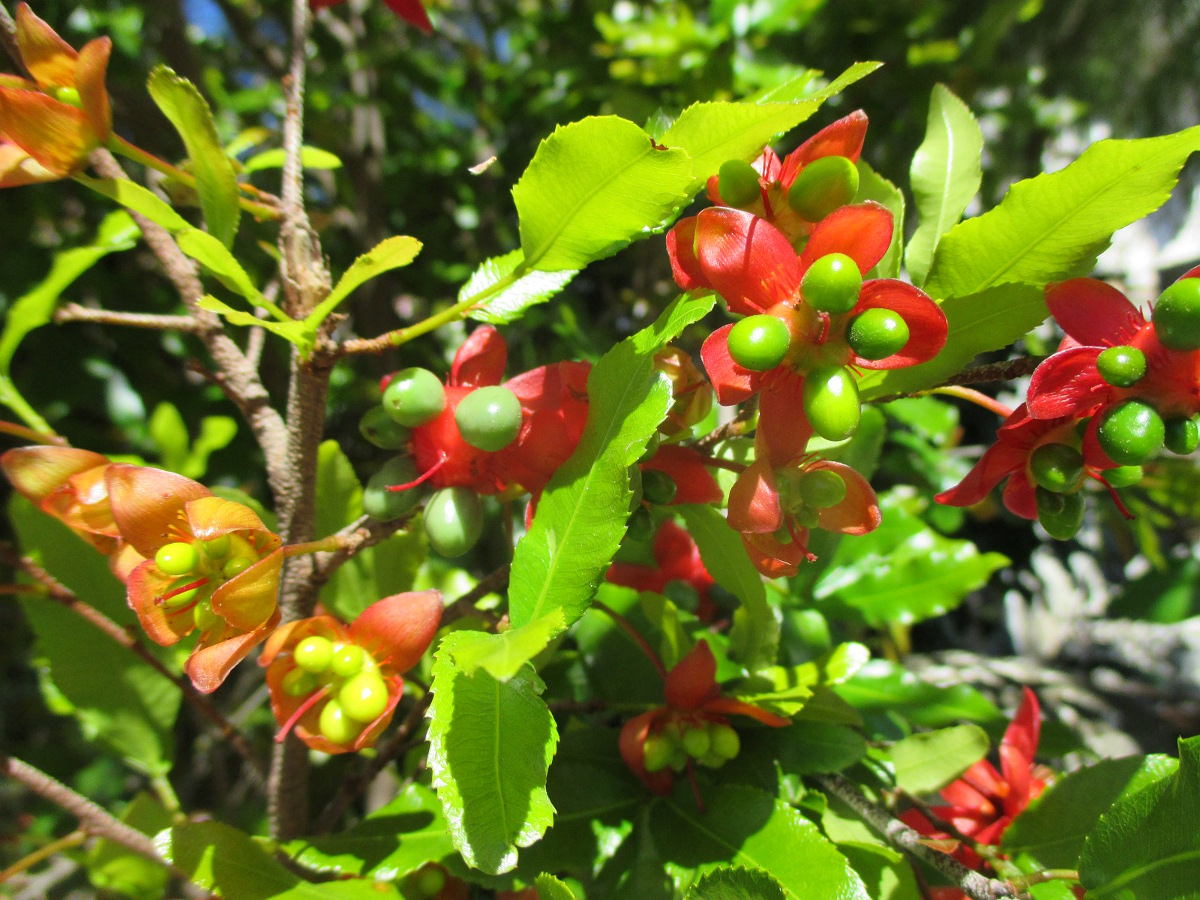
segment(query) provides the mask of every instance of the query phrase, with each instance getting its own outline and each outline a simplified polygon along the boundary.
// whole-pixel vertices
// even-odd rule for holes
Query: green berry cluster
[[[837,505],[846,498],[847,487],[843,478],[839,473],[828,469],[818,469],[807,471],[792,469],[776,471],[776,479],[782,508],[796,519],[797,523],[803,527],[811,529],[817,527],[820,511]]]
[[[237,534],[225,534],[209,540],[178,541],[165,544],[155,554],[154,563],[161,573],[173,579],[168,588],[156,601],[169,613],[191,609],[196,627],[203,633],[223,621],[213,609],[211,599],[213,592],[228,580],[240,574],[259,560],[260,554],[249,539]]]
[[[1130,398],[1109,406],[1100,415],[1097,436],[1101,447],[1112,460],[1122,466],[1140,466],[1165,448],[1183,456],[1194,452],[1200,444],[1200,422],[1196,416],[1174,416],[1164,419],[1153,405],[1142,399]]]
[[[388,688],[373,656],[357,644],[333,640],[319,635],[314,635],[299,641],[293,650],[294,668],[285,675],[282,682],[282,690],[291,697],[302,697],[323,689],[327,691],[329,698],[321,710],[318,726],[321,734],[333,743],[344,745],[352,743],[368,725],[385,712],[389,701]]]
[[[859,189],[859,173],[853,161],[843,156],[826,156],[814,160],[803,167],[788,191],[788,205],[806,221],[817,222],[840,207],[852,202]]]
[[[643,763],[646,771],[652,773],[662,771],[668,768],[676,772],[684,771],[690,759],[707,768],[720,768],[740,753],[740,740],[736,731],[727,724],[710,720],[688,721],[667,722],[661,730],[648,736],[643,744]]]

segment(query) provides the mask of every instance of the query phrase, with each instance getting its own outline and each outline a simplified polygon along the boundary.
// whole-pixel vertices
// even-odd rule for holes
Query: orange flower
[[[76,448],[52,446],[34,446],[12,449],[0,456],[0,467],[15,489],[46,513],[60,520],[91,545],[105,555],[112,555],[120,546],[120,536],[109,505],[105,474],[112,462],[101,454]]]
[[[441,593],[433,590],[396,594],[372,604],[347,627],[332,616],[324,615],[286,623],[269,637],[259,662],[267,668],[266,680],[270,691],[273,711],[281,728],[276,740],[281,740],[294,728],[298,737],[312,748],[331,754],[357,751],[373,744],[389,723],[404,688],[401,673],[415,665],[428,648],[438,628],[442,609]]]
[[[230,671],[278,624],[277,593],[282,560],[281,539],[267,529],[250,508],[212,495],[203,485],[177,474],[151,468],[117,464],[107,467],[106,479],[112,514],[121,536],[140,558],[127,574],[127,599],[150,638],[160,644],[171,645],[197,629],[201,636],[184,668],[198,690],[208,693],[218,688]]]
[[[20,3],[16,13],[16,40],[21,59],[33,80],[0,74],[0,188],[61,179],[85,167],[90,152],[108,141],[111,131],[111,106],[104,82],[112,44],[108,37],[94,39],[76,52],[46,23],[33,13],[26,3]]]

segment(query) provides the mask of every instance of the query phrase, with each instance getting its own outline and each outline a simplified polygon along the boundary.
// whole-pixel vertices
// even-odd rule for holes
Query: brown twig
[[[59,324],[71,322],[83,322],[163,331],[170,330],[188,333],[200,332],[201,325],[193,316],[175,316],[133,313],[89,308],[73,303],[68,303],[55,311],[54,321]]]
[[[432,699],[432,694],[427,691],[414,704],[394,733],[384,745],[377,747],[375,756],[367,762],[358,773],[343,780],[337,792],[319,816],[314,827],[314,833],[323,834],[332,829],[338,822],[354,800],[363,793],[390,762],[404,753],[415,743],[414,734]]]
[[[172,672],[143,644],[128,631],[60,583],[48,572],[29,558],[21,556],[10,544],[0,541],[0,560],[13,568],[23,572],[35,581],[40,595],[69,609],[83,618],[112,640],[132,653],[179,688],[184,699],[198,712],[213,725],[220,735],[249,766],[253,783],[262,789],[266,772],[263,762],[253,750],[244,736],[186,679]]]
[[[968,868],[952,857],[928,847],[925,843],[926,837],[897,819],[886,809],[867,798],[856,786],[839,774],[814,776],[814,780],[822,790],[835,795],[854,809],[856,813],[895,847],[932,867],[960,887],[963,892],[976,900],[993,900],[1026,897],[1006,881],[987,877]]]
[[[441,622],[445,624],[468,614],[484,615],[494,625],[499,618],[490,613],[482,613],[474,608],[475,604],[487,594],[501,592],[507,588],[510,574],[510,565],[506,564],[499,567],[483,578],[470,590],[456,599],[444,609]]]

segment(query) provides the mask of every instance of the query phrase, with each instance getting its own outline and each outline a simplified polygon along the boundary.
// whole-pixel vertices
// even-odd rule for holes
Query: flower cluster
[[[1115,488],[1136,479],[1142,465],[1166,448],[1178,454],[1191,454],[1200,444],[1200,267],[1189,271],[1160,295],[1148,320],[1118,289],[1093,278],[1077,278],[1049,286],[1046,293],[1049,310],[1066,335],[1058,350],[1034,371],[1026,400],[1001,426],[996,441],[960,485],[937,496],[939,502],[960,506],[976,503],[1007,477],[1003,500],[1008,509],[1021,517],[1039,520],[1052,537],[1067,539],[1076,533],[1084,515],[1081,488],[1089,477]]]
[[[729,724],[729,715],[744,715],[774,728],[790,724],[790,720],[748,703],[723,695],[715,680],[716,662],[709,644],[701,639],[664,677],[664,705],[644,712],[626,722],[619,735],[619,750],[626,764],[652,792],[662,795],[670,793],[677,773],[693,770],[695,764],[718,769],[740,752],[740,737]]]
[[[16,42],[23,63],[33,80],[10,75],[0,75],[0,188],[62,179],[83,169],[92,150],[107,143],[111,132],[111,106],[104,82],[113,42],[105,36],[91,41],[78,51],[68,45],[50,26],[32,12],[27,4],[19,3],[15,14]]]

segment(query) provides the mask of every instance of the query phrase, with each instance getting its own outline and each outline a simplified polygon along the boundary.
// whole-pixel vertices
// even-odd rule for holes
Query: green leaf
[[[896,785],[908,792],[917,795],[934,793],[951,782],[987,754],[990,743],[987,734],[979,726],[967,724],[915,734],[896,742],[887,752],[894,770]]]
[[[392,801],[372,812],[357,824],[337,834],[290,841],[282,848],[296,863],[312,871],[340,876],[351,875],[383,881],[395,881],[431,862],[438,862],[455,853],[449,825],[434,791],[423,784],[409,782]]]
[[[365,879],[338,880],[317,884],[304,881],[287,869],[248,835],[230,826],[214,821],[178,825],[159,834],[155,842],[160,852],[179,869],[186,873],[190,881],[202,888],[237,900],[323,900],[403,900],[393,886]]]
[[[720,867],[710,871],[697,880],[685,896],[685,900],[784,900],[784,888],[777,879],[764,870],[741,867]]]
[[[861,159],[856,164],[860,179],[858,192],[854,199],[855,203],[874,201],[886,207],[893,214],[893,232],[890,246],[868,277],[894,278],[899,274],[903,248],[905,213],[906,208],[904,195],[898,186],[877,173],[868,163]]]
[[[139,900],[158,900],[163,896],[169,875],[163,866],[129,850],[124,846],[102,837],[88,850],[86,868],[90,882],[101,891],[116,893]],[[122,822],[151,837],[172,824],[172,816],[157,800],[145,793],[138,793],[119,816]]]
[[[458,295],[458,302],[462,303],[472,298],[478,298],[468,314],[468,318],[493,324],[506,324],[518,320],[530,306],[546,302],[564,289],[577,274],[577,270],[565,270],[556,272],[524,271],[524,253],[519,249],[504,255],[485,260],[463,286]],[[523,274],[516,276],[517,269],[522,269]]]
[[[301,321],[290,320],[284,321],[274,321],[260,318],[251,313],[235,309],[211,295],[207,294],[198,301],[198,306],[221,315],[232,324],[241,326],[262,328],[303,348],[311,347],[314,333]]]
[[[209,106],[193,84],[167,67],[160,65],[151,72],[146,86],[152,98],[180,135],[186,148],[199,195],[201,208],[210,233],[227,247],[231,246],[237,231],[240,216],[239,191],[232,161],[221,146]]]
[[[837,694],[858,709],[866,711],[880,711],[899,714],[914,724],[929,727],[937,727],[965,720],[987,725],[1007,722],[1006,717],[993,703],[973,688],[962,684],[944,688],[921,681],[916,675],[888,660],[874,659],[861,668],[853,677],[834,688]]]
[[[684,151],[656,146],[649,136],[633,122],[614,116],[591,117],[558,128],[540,144],[533,158],[513,190],[520,223],[521,246],[525,256],[523,268],[544,271],[578,270],[617,251],[634,239],[662,227],[690,197],[692,162]]]
[[[567,629],[561,609],[556,609],[537,619],[501,633],[483,635],[454,652],[454,660],[457,667],[466,674],[470,674],[481,667],[498,680],[506,680],[512,677],[530,660],[547,647],[554,637]]]
[[[566,884],[551,875],[543,873],[536,876],[535,883],[538,900],[576,900],[575,895]]]
[[[1009,855],[1029,854],[1046,868],[1074,868],[1077,864],[1087,836],[1104,813],[1117,802],[1176,772],[1179,761],[1167,756],[1157,754],[1104,760],[1066,775],[1047,789],[1004,830],[1001,844]]]
[[[763,706],[781,715],[793,716],[803,708],[817,686],[841,684],[852,676],[870,660],[870,651],[865,645],[848,641],[835,647],[821,658],[791,667],[775,666],[761,671],[738,687],[735,693],[738,699],[751,704]]]
[[[866,885],[869,895],[875,900],[922,900],[926,896],[917,885],[911,864],[900,854],[886,845],[872,841],[860,842],[837,842],[838,850],[845,855],[856,872]]]
[[[21,596],[21,606],[37,639],[36,652],[54,688],[69,705],[88,739],[101,742],[123,757],[130,766],[153,777],[168,774],[174,755],[174,724],[182,697],[176,685],[122,646],[108,638],[77,613],[44,597]],[[138,630],[135,616],[125,603],[125,588],[110,572],[104,558],[61,523],[37,510],[24,497],[14,496],[8,508],[23,551],[75,594],[122,626]]]
[[[1179,767],[1177,771],[1130,795],[1117,800],[1087,837],[1078,867],[1081,882],[1088,890],[1088,897],[1128,900],[1194,900],[1200,896],[1200,737],[1179,740]]]
[[[77,182],[131,210],[144,216],[172,233],[178,232],[193,227],[169,205],[149,190],[128,179],[94,179],[78,173],[73,177]]]
[[[1039,286],[1091,272],[1098,254],[1109,245],[1112,233],[1157,209],[1168,198],[1189,155],[1200,147],[1200,125],[1168,136],[1133,140],[1105,140],[1092,145],[1080,158],[1063,169],[1014,184],[1000,204],[989,212],[955,226],[939,243],[925,289],[934,297],[967,296],[1007,282],[1022,282]]]
[[[163,401],[156,406],[147,422],[147,430],[159,451],[161,467],[194,479],[201,479],[206,472],[208,459],[211,454],[227,446],[237,434],[237,421],[227,416],[205,416],[200,423],[200,432],[195,442],[190,442],[186,424],[178,410],[173,404]]]
[[[775,748],[773,757],[784,772],[801,775],[839,772],[854,764],[866,754],[867,748],[865,740],[859,732],[842,724],[817,721],[801,721],[787,727],[778,729],[764,729],[760,738]]]
[[[716,582],[738,598],[742,605],[736,616],[730,638],[737,656],[749,671],[754,671],[774,662],[779,639],[780,627],[777,615],[767,601],[762,578],[750,561],[740,537],[717,510],[710,506],[687,504],[673,508],[683,517],[689,533],[697,544],[705,567]]]
[[[998,552],[980,553],[973,543],[946,538],[930,529],[916,515],[908,514],[894,497],[887,495],[880,499],[884,523],[872,533],[841,542],[830,565],[815,585],[814,595],[826,608],[858,615],[869,627],[883,627],[893,623],[909,624],[945,613],[960,604],[970,592],[984,585],[992,573],[1010,562]]]
[[[332,439],[321,442],[318,449],[314,506],[315,510],[314,535],[319,539],[335,533],[362,514],[362,488],[352,464],[337,441]]]
[[[650,828],[660,853],[671,862],[702,872],[724,866],[734,865],[769,871],[782,885],[785,897],[803,900],[820,897],[836,897],[840,900],[869,900],[864,887],[844,857],[821,834],[818,828],[796,809],[761,790],[743,785],[723,785],[711,788],[700,787],[707,812],[700,813],[690,790],[681,785],[672,797],[659,800],[651,810]]]
[[[301,151],[301,160],[304,170],[334,170],[342,167],[342,161],[333,153],[316,147],[304,146]],[[243,163],[243,170],[247,175],[265,169],[280,168],[285,164],[286,154],[284,148],[272,148],[252,156]]]
[[[979,293],[945,300],[940,306],[948,319],[948,333],[945,348],[932,360],[910,368],[866,373],[859,380],[860,395],[866,400],[901,393],[912,393],[938,384],[967,367],[978,354],[1007,347],[1043,322],[1049,314],[1042,288],[1024,284],[1008,283],[989,288]]]
[[[912,160],[910,176],[920,222],[907,248],[906,264],[914,285],[923,284],[929,271],[938,242],[960,219],[967,206],[978,191],[982,176],[981,156],[983,145],[981,130],[969,108],[943,84],[936,84],[932,92],[925,137]]]
[[[487,634],[459,631],[448,634],[440,644],[433,667],[429,762],[434,784],[450,825],[454,843],[468,865],[492,874],[510,870],[517,864],[517,848],[535,843],[552,823],[554,811],[545,790],[547,771],[557,743],[557,730],[551,713],[539,696],[544,687],[530,666],[506,681],[499,681],[482,668],[469,675],[456,668],[455,653],[487,638]]]
[[[364,283],[384,273],[409,264],[422,248],[421,242],[409,236],[393,236],[382,241],[371,250],[357,258],[350,268],[346,270],[331,291],[304,320],[306,326],[314,332],[329,314],[352,292]]]
[[[840,93],[846,88],[882,67],[884,63],[877,61],[863,61],[854,63],[824,87],[814,92],[808,90],[812,80],[812,70],[805,71],[798,76],[774,87],[766,89],[751,96],[746,99],[757,103],[794,101],[815,101],[822,102]]]
[[[561,609],[566,627],[582,615],[604,576],[623,536],[633,495],[627,471],[643,453],[649,440],[671,405],[670,383],[653,369],[653,356],[690,324],[702,318],[714,304],[714,297],[694,298],[685,297],[672,304],[654,324],[616,345],[593,367],[588,380],[589,409],[587,425],[575,452],[553,477],[539,501],[533,523],[516,548],[510,576],[509,607],[512,624],[519,627]]]

